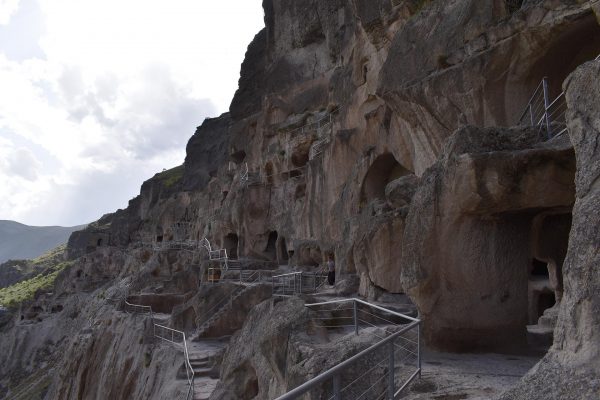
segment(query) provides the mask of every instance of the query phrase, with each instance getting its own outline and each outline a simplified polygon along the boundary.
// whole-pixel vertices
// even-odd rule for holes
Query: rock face
[[[600,62],[591,62],[579,67],[565,83],[567,101],[569,108],[567,115],[570,139],[574,147],[577,161],[576,186],[576,197],[573,209],[573,223],[569,237],[569,247],[563,269],[564,275],[564,295],[561,303],[554,343],[549,352],[539,365],[514,389],[501,398],[506,399],[596,399],[600,390],[599,374],[600,370],[600,330],[599,309],[600,272],[597,267],[600,262],[599,242],[600,234],[597,228],[600,221],[598,206],[600,202],[600,188],[597,183],[600,175],[600,151],[597,145],[600,140],[600,108],[597,100],[600,95]]]
[[[265,26],[249,46],[230,113],[203,122],[190,139],[184,165],[153,175],[125,210],[117,210],[70,237],[67,252],[73,264],[59,275],[55,288],[23,305],[1,329],[0,391],[26,384],[26,376],[35,375],[50,398],[157,398],[176,395],[166,382],[182,365],[165,353],[167,366],[138,355],[155,349],[151,341],[134,342],[143,326],[120,315],[119,308],[103,308],[104,300],[123,305],[127,298],[156,307],[162,321],[196,338],[202,328],[202,315],[216,305],[229,286],[208,289],[206,251],[152,250],[166,243],[209,239],[213,247],[272,269],[282,265],[312,272],[322,268],[326,259],[333,257],[341,284],[331,293],[358,294],[371,299],[410,297],[419,308],[426,345],[453,351],[517,351],[526,345],[526,335],[543,326],[548,334],[557,320],[553,349],[535,371],[506,398],[589,398],[597,388],[597,305],[597,207],[598,61],[582,66],[567,82],[568,132],[547,141],[542,129],[515,126],[542,77],[548,76],[550,100],[556,98],[568,74],[600,52],[599,5],[588,1],[552,0],[509,2],[502,0],[264,0]],[[268,294],[265,288],[254,288],[223,321],[212,320],[208,336],[235,333],[221,369],[222,385],[213,398],[272,398],[330,365],[321,358],[319,350],[335,361],[364,345],[347,340],[336,351],[300,329],[305,319],[300,302],[260,303]],[[34,371],[40,361],[53,362],[71,375]],[[564,371],[571,371],[577,390],[573,389]],[[121,340],[123,333],[136,329],[136,334]],[[105,388],[112,379],[120,385],[114,389]],[[113,360],[119,375],[110,378]],[[19,336],[24,326],[33,332]],[[299,359],[310,360],[301,368]]]
[[[409,211],[403,240],[402,283],[417,304],[425,322],[425,334],[430,344],[452,350],[496,348],[523,343],[528,316],[528,285],[535,249],[550,243],[558,247],[561,238],[557,230],[548,236],[535,235],[534,222],[541,217],[548,222],[547,233],[553,228],[551,220],[556,215],[569,214],[574,198],[575,157],[569,141],[564,138],[551,142],[539,143],[535,129],[481,129],[466,127],[456,132],[450,139],[438,162],[424,174]],[[566,247],[566,235],[562,244]]]

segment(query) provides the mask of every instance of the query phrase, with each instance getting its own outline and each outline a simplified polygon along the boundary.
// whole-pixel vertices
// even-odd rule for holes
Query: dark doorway
[[[537,313],[538,311],[538,318],[542,316],[545,310],[550,308],[554,306],[556,301],[555,300],[555,296],[553,292],[549,291],[548,292],[544,292],[540,293],[538,300],[538,305],[537,303],[538,308]]]
[[[225,236],[224,241],[224,246],[227,251],[228,257],[233,259],[237,259],[238,257],[238,249],[239,239],[237,234],[233,233],[230,233]]]
[[[277,231],[271,231],[269,234],[266,248],[265,249],[265,253],[270,259],[275,260],[277,259],[277,250],[276,248],[278,236]]]

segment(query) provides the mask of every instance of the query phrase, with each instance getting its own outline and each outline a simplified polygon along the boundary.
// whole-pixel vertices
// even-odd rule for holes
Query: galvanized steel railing
[[[161,325],[153,323],[154,331],[154,336],[170,343],[181,346],[184,353],[184,359],[186,370],[186,375],[189,387],[186,396],[186,400],[193,398],[194,392],[194,383],[195,375],[189,359],[189,352],[188,352],[186,336],[184,332]]]
[[[294,272],[272,276],[272,292],[274,296],[291,296],[296,294],[309,293],[313,293],[323,286],[326,281],[327,275],[320,271],[316,272]]]
[[[186,369],[186,374],[189,387],[185,399],[190,400],[193,398],[194,392],[194,372],[189,359],[189,355],[187,345],[186,336],[184,332],[161,325],[154,322],[154,314],[151,307],[149,306],[134,304],[125,301],[124,306],[124,311],[131,313],[144,314],[149,315],[153,328],[153,336],[160,339],[182,347],[184,355],[184,362]]]
[[[208,267],[208,276],[207,281],[210,283],[228,282],[251,283],[261,282],[265,277],[271,277],[272,273],[260,270],[249,270],[241,268],[230,268],[225,271],[220,267]]]
[[[300,127],[287,131],[287,133],[293,134],[302,134],[313,131],[321,129],[323,127],[328,125],[332,123],[335,117],[339,112],[339,106],[318,120],[304,125]]]
[[[551,102],[550,103],[548,84],[548,78],[544,77],[540,83],[538,84],[525,109],[518,120],[518,125],[528,125],[538,127],[540,131],[545,129],[547,134],[548,139],[552,137],[552,130],[549,110]]]
[[[361,334],[361,328],[372,327],[366,334],[373,334],[382,340],[281,396],[276,400],[287,400],[298,399],[309,393],[314,398],[333,400],[364,400],[397,399],[400,394],[416,377],[421,375],[420,320],[358,299],[346,299],[305,305],[319,316],[312,319],[320,322],[316,325],[331,329],[328,325],[333,320],[340,320],[342,324],[336,324],[333,328],[346,329],[353,326],[356,335]]]
[[[549,94],[549,87],[548,78],[544,77],[538,85],[526,106],[518,121],[518,125],[529,125],[534,127],[538,127],[540,132],[545,129],[547,140],[560,135],[567,131],[566,115],[567,106],[564,91],[552,100]],[[600,54],[593,60],[595,61],[600,60]]]

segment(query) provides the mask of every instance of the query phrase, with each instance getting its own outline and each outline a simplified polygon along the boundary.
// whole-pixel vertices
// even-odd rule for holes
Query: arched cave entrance
[[[391,153],[384,153],[376,158],[369,168],[361,185],[360,208],[361,209],[372,202],[377,200],[381,201],[385,201],[385,188],[390,182],[402,176],[411,173],[399,163]]]
[[[97,246],[99,247],[103,245],[103,239],[101,238],[100,237],[97,241]]]
[[[237,234],[233,233],[228,233],[224,238],[223,243],[224,241],[224,246],[227,251],[228,257],[233,259],[237,259],[238,257],[238,249],[239,239]]]

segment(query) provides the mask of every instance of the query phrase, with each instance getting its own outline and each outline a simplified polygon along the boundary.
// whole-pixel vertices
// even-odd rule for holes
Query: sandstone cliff
[[[6,394],[33,375],[41,377],[41,398],[159,398],[173,395],[184,386],[170,387],[182,360],[144,338],[143,321],[125,317],[106,299],[151,298],[167,322],[191,334],[201,329],[202,316],[224,292],[197,288],[208,275],[208,266],[188,251],[153,252],[152,245],[181,240],[198,241],[205,237],[236,256],[252,259],[254,271],[288,265],[309,271],[333,256],[340,275],[356,279],[358,294],[374,300],[393,294],[408,293],[423,319],[426,346],[454,351],[525,351],[528,335],[552,335],[555,320],[554,345],[544,359],[506,399],[593,398],[597,393],[598,326],[597,225],[598,109],[600,61],[590,61],[600,53],[600,6],[592,1],[556,0],[512,2],[501,0],[264,0],[265,26],[249,46],[229,113],[203,122],[190,139],[184,165],[149,178],[127,208],[105,216],[69,239],[68,256],[75,264],[60,274],[55,290],[21,306],[2,333],[0,376]],[[288,376],[301,381],[307,371],[296,371],[299,351],[268,349],[261,339],[249,344],[256,326],[266,341],[281,342],[285,331],[296,336],[294,305],[256,306],[225,354],[220,374],[225,384],[241,379],[233,395],[218,387],[214,398],[272,398],[293,386],[280,369],[296,372]],[[517,127],[521,113],[543,76],[548,76],[548,92],[553,100],[566,84],[567,131],[549,140],[539,127]],[[238,312],[226,335],[243,325]],[[249,308],[264,298],[247,295]],[[314,372],[328,366],[313,360]],[[39,366],[61,365],[57,372]]]

